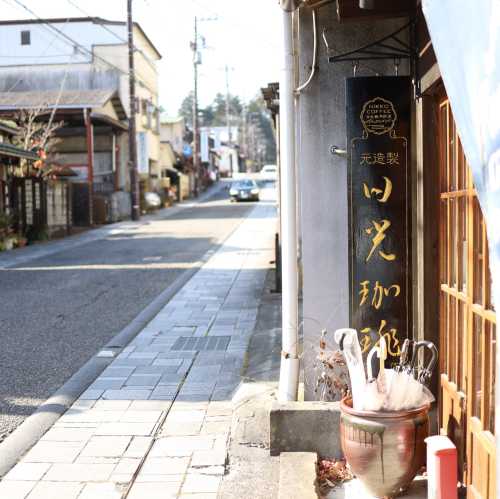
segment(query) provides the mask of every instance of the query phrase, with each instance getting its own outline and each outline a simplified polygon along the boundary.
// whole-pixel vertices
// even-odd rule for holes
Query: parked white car
[[[259,173],[260,177],[260,180],[266,182],[273,182],[277,181],[277,166],[273,164],[268,164],[263,166]]]

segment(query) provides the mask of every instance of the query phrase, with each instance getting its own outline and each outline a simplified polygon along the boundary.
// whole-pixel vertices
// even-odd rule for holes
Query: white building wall
[[[25,23],[27,24],[3,25],[0,31],[0,53],[0,63],[1,67],[26,66],[37,66],[57,65],[69,63],[88,63],[92,62],[92,56],[76,46],[71,42],[45,24],[39,23]],[[90,22],[62,22],[52,24],[55,28],[76,41],[88,51],[92,53],[93,45],[117,44],[121,42],[117,36],[126,41],[126,25],[105,25],[111,33],[98,24]],[[30,31],[31,45],[21,45],[21,31]]]

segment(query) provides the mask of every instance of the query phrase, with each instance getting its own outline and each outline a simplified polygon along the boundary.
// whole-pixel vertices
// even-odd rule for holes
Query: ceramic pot
[[[340,432],[342,449],[354,475],[360,480],[368,491],[376,497],[385,498],[393,497],[409,486],[419,470],[425,463],[425,439],[429,433],[428,405],[412,410],[389,412],[357,411],[352,408],[352,401],[349,397],[341,401],[341,413]]]

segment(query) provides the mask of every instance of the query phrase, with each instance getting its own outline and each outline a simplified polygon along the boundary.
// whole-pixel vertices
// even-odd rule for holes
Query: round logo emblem
[[[363,106],[360,117],[366,132],[378,135],[381,135],[387,133],[392,130],[395,125],[397,115],[392,102],[380,97],[377,97],[366,102]]]

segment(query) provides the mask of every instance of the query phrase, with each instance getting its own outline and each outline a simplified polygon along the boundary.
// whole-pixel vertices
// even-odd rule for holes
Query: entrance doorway
[[[440,383],[440,422],[441,432],[451,437],[458,449],[460,478],[467,487],[467,497],[477,499],[495,499],[495,494],[494,388],[495,376],[496,316],[491,300],[491,280],[489,269],[486,228],[472,179],[457,132],[448,99],[444,98],[439,105],[440,201]]]

